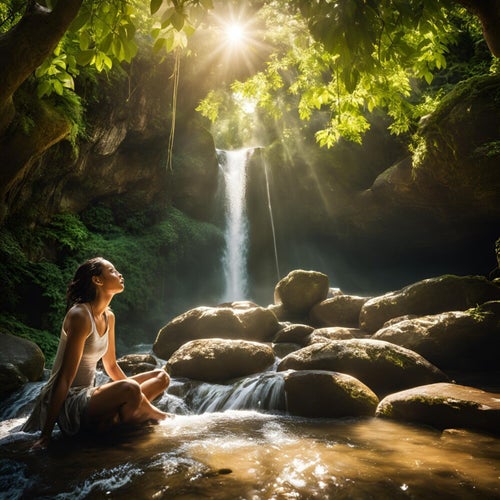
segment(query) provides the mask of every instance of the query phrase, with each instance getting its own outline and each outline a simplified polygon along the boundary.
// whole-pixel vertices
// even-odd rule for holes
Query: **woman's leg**
[[[166,390],[170,382],[170,378],[164,369],[156,369],[151,371],[145,372],[129,377],[140,384],[142,393],[146,396],[149,401],[153,401]]]
[[[96,425],[98,428],[101,423],[141,423],[150,420],[160,420],[166,418],[167,414],[156,408],[150,403],[146,396],[142,393],[140,384],[133,380],[127,379],[105,384],[97,388],[91,397],[88,408],[88,420],[90,425]]]

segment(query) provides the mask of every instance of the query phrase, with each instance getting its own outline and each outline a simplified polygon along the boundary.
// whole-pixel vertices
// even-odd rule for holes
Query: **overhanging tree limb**
[[[10,30],[0,36],[0,98],[0,135],[4,132],[13,118],[15,111],[12,99],[13,94],[29,76],[53,51],[78,13],[83,0],[60,0],[51,12],[32,0],[27,5],[25,13],[20,21]]]

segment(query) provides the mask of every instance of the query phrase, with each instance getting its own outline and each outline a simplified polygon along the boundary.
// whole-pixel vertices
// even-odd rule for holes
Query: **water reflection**
[[[7,432],[17,422],[7,421],[0,424],[0,490],[9,491],[9,498],[43,497],[48,498],[166,498],[187,499],[204,497],[216,499],[379,498],[500,498],[500,439],[464,431],[439,432],[429,428],[406,425],[378,419],[322,420],[304,419],[255,412],[230,410],[226,412],[175,416],[159,425],[107,435],[99,439],[66,440],[59,436],[46,454],[28,452],[26,436],[19,432],[7,438]]]

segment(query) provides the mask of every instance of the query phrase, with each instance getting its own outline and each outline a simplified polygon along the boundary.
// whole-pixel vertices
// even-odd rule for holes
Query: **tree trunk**
[[[454,0],[459,4],[465,7],[470,12],[478,17],[481,23],[485,40],[492,54],[496,57],[500,57],[500,0]]]
[[[22,19],[10,31],[0,36],[0,136],[4,133],[11,121],[15,113],[12,97],[14,93],[36,68],[50,55],[61,39],[81,7],[82,0],[60,0],[51,12],[31,0]]]

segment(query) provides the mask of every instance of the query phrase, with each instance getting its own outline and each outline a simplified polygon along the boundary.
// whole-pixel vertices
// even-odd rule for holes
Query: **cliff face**
[[[403,140],[388,135],[383,119],[374,116],[372,128],[361,146],[342,143],[331,150],[320,150],[311,138],[301,137],[289,150],[281,143],[256,151],[249,171],[248,194],[251,240],[249,263],[254,289],[269,290],[277,276],[263,165],[267,166],[281,275],[294,268],[314,268],[329,273],[338,285],[368,290],[381,280],[380,287],[391,288],[440,272],[485,273],[495,265],[494,243],[497,238],[500,212],[500,77],[492,76],[465,82],[444,99],[439,109],[422,123],[417,135],[417,151],[411,156]],[[8,217],[34,224],[47,222],[53,214],[63,212],[78,213],[99,202],[113,208],[126,205],[129,212],[149,206],[173,206],[195,219],[211,222],[217,185],[218,167],[213,139],[194,111],[201,91],[192,94],[194,69],[181,82],[182,97],[177,116],[173,169],[167,169],[167,146],[171,123],[171,65],[169,61],[158,65],[142,60],[135,61],[129,76],[98,88],[103,89],[88,111],[87,141],[83,141],[75,158],[68,142],[51,149],[38,160],[30,159],[7,193]]]
[[[416,134],[416,151],[412,155],[397,139],[391,138],[375,124],[361,147],[341,144],[326,152],[316,152],[307,144],[299,144],[291,151],[277,145],[262,153],[269,172],[278,249],[283,273],[296,267],[312,266],[331,275],[336,286],[369,290],[378,286],[388,289],[437,273],[486,274],[496,265],[494,243],[499,236],[500,200],[500,76],[490,76],[464,82],[446,97],[436,111],[424,120]],[[250,212],[257,223],[253,225],[254,240],[251,261],[259,286],[276,273],[273,268],[272,244],[267,212],[255,201],[265,193],[257,185],[264,185],[262,169],[254,175],[253,193],[250,199]],[[259,232],[258,228],[262,223],[266,229]]]
[[[98,201],[106,203],[117,197],[126,197],[126,204],[156,204],[165,205],[172,201],[190,215],[208,214],[212,196],[216,188],[217,162],[213,140],[193,113],[194,102],[183,102],[178,114],[173,170],[167,168],[168,141],[171,125],[171,66],[168,61],[158,65],[140,59],[132,64],[129,78],[123,77],[111,83],[101,82],[100,93],[87,110],[87,139],[81,142],[76,155],[68,142],[63,142],[50,149],[40,157],[41,147],[36,151],[26,151],[20,143],[17,149],[12,144],[11,161],[22,164],[15,179],[7,188],[5,199],[7,207],[4,211],[7,220],[11,217],[32,218],[34,222],[45,222],[53,213],[64,212],[78,213]],[[199,188],[194,189],[194,195],[189,194],[197,183],[203,185],[203,192],[195,196]]]

